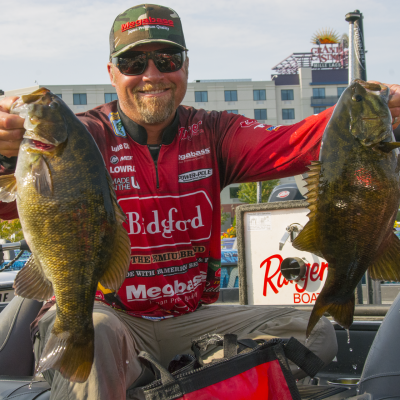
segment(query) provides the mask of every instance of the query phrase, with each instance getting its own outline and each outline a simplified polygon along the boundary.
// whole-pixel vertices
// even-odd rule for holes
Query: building
[[[273,68],[275,74],[267,81],[254,81],[250,79],[204,80],[198,80],[188,83],[188,89],[182,104],[208,110],[227,111],[237,114],[241,114],[247,117],[269,125],[286,125],[296,123],[309,116],[318,113],[335,104],[343,91],[348,86],[347,51],[343,43],[325,38],[308,53],[294,53]],[[115,88],[110,84],[101,85],[46,85],[34,86],[5,92],[4,96],[17,96],[29,93],[41,87],[46,87],[56,94],[60,96],[75,113],[82,112],[104,103],[117,99]],[[223,211],[231,214],[231,218],[222,226],[221,230],[226,230],[233,221],[235,207],[242,203],[237,199],[238,183],[222,189],[221,196]],[[294,178],[289,178],[280,182],[284,183]]]

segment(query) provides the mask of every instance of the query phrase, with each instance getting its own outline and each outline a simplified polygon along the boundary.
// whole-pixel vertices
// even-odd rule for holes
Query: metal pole
[[[262,203],[262,182],[257,182],[257,203]]]
[[[349,58],[348,65],[348,75],[349,85],[350,85],[352,81],[356,78],[354,64],[355,66],[354,37],[354,22],[358,20],[360,18],[360,14],[357,12],[351,12],[346,14],[345,18],[349,23],[349,51],[348,60]]]

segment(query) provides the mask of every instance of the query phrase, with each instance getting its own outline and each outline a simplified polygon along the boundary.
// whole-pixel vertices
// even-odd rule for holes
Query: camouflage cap
[[[120,14],[116,18],[111,29],[110,36],[110,57],[116,57],[128,50],[136,46],[147,43],[157,42],[169,44],[187,51],[184,37],[180,18],[175,11],[167,7],[151,4],[143,4],[131,8]]]

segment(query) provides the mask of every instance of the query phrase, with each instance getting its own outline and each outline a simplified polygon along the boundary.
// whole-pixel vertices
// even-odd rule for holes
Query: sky
[[[287,0],[283,1],[261,0],[157,0],[156,3],[173,8],[181,18],[190,60],[189,81],[208,79],[235,79],[270,80],[273,67],[294,52],[309,52],[312,46],[311,38],[316,31],[326,28],[335,30],[340,36],[349,30],[344,14],[358,9],[363,13],[366,54],[367,78],[388,83],[400,83],[400,53],[399,49],[400,29],[400,0],[336,0],[331,2],[311,0]],[[12,1],[0,0],[1,11],[0,26],[0,89],[5,91],[36,85],[101,84],[110,83],[106,67],[109,55],[109,32],[116,16],[137,3],[124,0],[63,0],[18,0]]]

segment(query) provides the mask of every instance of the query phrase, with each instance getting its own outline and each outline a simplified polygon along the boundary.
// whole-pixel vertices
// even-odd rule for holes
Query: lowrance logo
[[[122,173],[129,172],[136,172],[135,170],[135,166],[128,165],[126,166],[114,166],[116,167],[110,166],[110,173],[119,173],[124,172]]]
[[[148,287],[145,285],[131,285],[126,287],[127,301],[131,301],[146,300],[150,299],[153,300],[158,299],[164,297],[171,297],[175,295],[179,295],[189,293],[195,290],[199,286],[206,280],[206,274],[193,276],[193,280],[189,280],[185,282],[175,280],[173,284],[167,284],[162,287],[152,286],[154,287]]]
[[[213,170],[211,169],[201,169],[199,170],[191,171],[187,173],[182,174],[178,176],[178,182],[181,183],[186,183],[201,180],[209,177],[213,175]]]
[[[188,159],[195,158],[208,154],[210,154],[210,148],[206,148],[198,151],[191,152],[181,155],[179,155],[179,160],[182,161]]]

